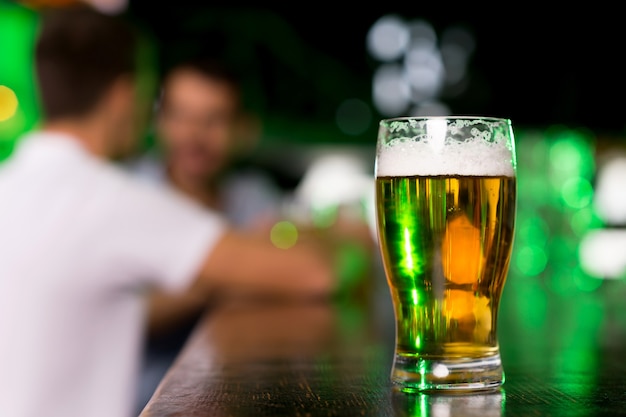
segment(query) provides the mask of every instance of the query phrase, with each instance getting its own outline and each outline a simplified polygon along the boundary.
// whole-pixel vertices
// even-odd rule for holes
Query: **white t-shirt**
[[[141,182],[120,169],[87,153],[76,139],[65,135],[38,132],[22,139],[13,156],[0,167],[0,417],[130,417],[134,404],[144,324],[144,291],[152,285],[175,292],[190,285],[202,262],[224,230],[224,220],[172,191]]]

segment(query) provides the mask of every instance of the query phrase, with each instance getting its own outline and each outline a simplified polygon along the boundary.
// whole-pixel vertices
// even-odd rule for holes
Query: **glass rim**
[[[504,117],[487,116],[465,115],[450,115],[448,116],[401,116],[397,117],[385,118],[381,119],[379,123],[386,123],[400,121],[410,121],[445,120],[483,120],[489,122],[502,122],[506,123],[511,124],[511,119]]]

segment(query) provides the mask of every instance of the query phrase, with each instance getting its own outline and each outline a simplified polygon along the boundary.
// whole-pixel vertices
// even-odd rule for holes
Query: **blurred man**
[[[177,189],[209,209],[219,211],[238,227],[249,230],[260,229],[276,216],[282,202],[281,191],[266,173],[256,169],[234,169],[236,163],[256,144],[258,125],[256,119],[242,110],[240,82],[236,72],[221,61],[203,56],[183,61],[170,68],[163,80],[156,122],[156,148],[131,165],[137,173],[146,178]]]
[[[251,233],[257,233],[268,240],[270,227],[277,221],[285,219],[286,214],[281,211],[286,196],[274,183],[269,175],[261,170],[237,166],[238,159],[256,143],[254,125],[242,109],[240,83],[237,74],[222,61],[202,56],[179,62],[167,71],[162,83],[160,100],[156,117],[156,147],[130,165],[134,172],[154,183],[178,190],[208,209],[221,212],[234,226]],[[152,329],[158,331],[176,326],[184,318],[198,311],[199,304],[192,297],[154,294],[150,316]],[[356,240],[369,248],[373,245],[368,226],[364,221],[345,221],[333,228],[325,228],[325,246],[338,238]],[[309,225],[301,225],[301,233],[306,229],[311,230]],[[322,233],[315,232],[317,239]]]
[[[269,240],[271,226],[287,217],[282,210],[289,194],[277,187],[269,173],[240,162],[257,142],[258,126],[246,111],[241,100],[240,81],[235,71],[222,61],[205,56],[199,56],[177,63],[167,70],[161,86],[161,93],[155,122],[156,146],[130,164],[131,169],[141,177],[153,183],[177,190],[208,209],[222,213],[237,228]],[[149,315],[150,330],[143,372],[143,399],[152,392],[184,342],[193,322],[206,306],[191,293],[174,295],[156,291],[151,296]],[[344,221],[334,227],[313,231],[309,225],[300,224],[300,235],[306,229],[318,239],[323,235],[325,247],[334,247],[333,252],[340,253],[338,244],[348,240],[353,244],[348,247],[350,254],[363,257],[346,268],[336,264],[336,269],[345,271],[343,275],[357,274],[371,258],[372,240],[366,222]],[[363,279],[362,274],[355,278],[356,282]]]
[[[254,145],[256,130],[255,120],[244,114],[241,101],[240,81],[235,71],[222,61],[201,55],[178,63],[167,71],[161,85],[161,92],[155,123],[157,145],[129,164],[131,171],[151,183],[176,190],[211,211],[220,212],[235,228],[256,234],[269,241],[269,227],[278,215],[283,196],[269,176],[259,170],[233,169],[241,156]],[[174,294],[161,291],[151,291],[148,318],[148,335],[142,370],[138,408],[142,408],[175,358],[196,321],[207,308],[207,302],[190,291]]]
[[[44,14],[35,50],[36,71],[44,117],[40,129],[21,139],[12,157],[0,169],[0,356],[0,415],[15,417],[131,416],[133,409],[144,321],[144,294],[153,287],[174,293],[191,289],[195,297],[207,300],[213,293],[306,299],[330,296],[335,284],[326,256],[305,241],[288,250],[277,249],[268,242],[234,231],[226,219],[170,189],[147,186],[108,161],[125,155],[134,148],[133,141],[143,127],[137,125],[141,114],[134,106],[145,101],[136,98],[135,32],[123,22],[85,7],[73,7]]]

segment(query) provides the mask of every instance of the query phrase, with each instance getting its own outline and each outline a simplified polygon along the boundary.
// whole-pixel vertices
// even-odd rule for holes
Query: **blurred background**
[[[502,312],[524,318],[529,327],[545,325],[551,310],[565,312],[558,318],[582,326],[612,325],[626,330],[626,313],[616,314],[605,300],[623,301],[626,270],[626,238],[622,228],[626,223],[626,120],[623,102],[626,86],[622,62],[624,33],[616,23],[621,13],[607,9],[551,15],[531,9],[498,9],[497,13],[421,5],[408,8],[405,3],[389,1],[342,9],[300,4],[292,7],[252,6],[178,0],[174,3],[139,0],[94,0],[94,4],[109,13],[128,13],[153,41],[144,58],[156,80],[166,66],[198,51],[208,51],[242,70],[245,108],[260,121],[259,138],[250,159],[270,173],[279,185],[293,194],[315,220],[332,223],[334,210],[345,201],[358,206],[371,223],[373,212],[373,162],[378,120],[384,117],[433,114],[482,115],[511,118],[517,139],[519,197],[516,242]],[[32,74],[32,44],[37,26],[37,11],[40,4],[64,5],[72,0],[23,1],[0,0],[0,161],[9,158],[19,134],[37,125],[39,112]],[[150,145],[150,132],[146,132],[146,145]]]

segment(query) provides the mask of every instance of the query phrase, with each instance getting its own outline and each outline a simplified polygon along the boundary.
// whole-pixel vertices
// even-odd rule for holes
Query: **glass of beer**
[[[394,387],[405,392],[468,392],[498,389],[504,382],[497,333],[498,308],[508,270],[513,240],[516,209],[516,155],[512,125],[509,119],[481,117],[407,117],[380,120],[375,162],[377,228],[381,255],[394,307],[396,330],[395,354],[391,376]]]

